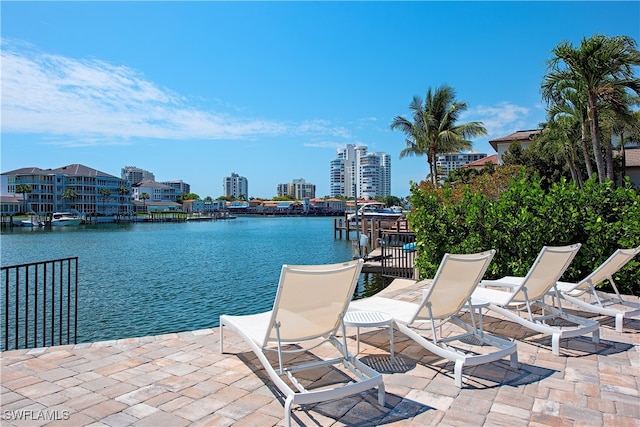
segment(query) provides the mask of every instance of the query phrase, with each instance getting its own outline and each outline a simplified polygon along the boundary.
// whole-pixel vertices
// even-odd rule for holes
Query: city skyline
[[[430,171],[425,157],[398,158],[405,145],[405,135],[389,128],[394,116],[410,116],[409,104],[415,95],[424,98],[427,90],[446,84],[456,89],[456,98],[469,104],[462,121],[482,121],[489,135],[474,140],[473,150],[490,155],[494,153],[487,141],[525,129],[536,129],[546,119],[540,88],[553,47],[566,40],[576,45],[595,34],[626,35],[638,40],[639,2],[114,2],[7,2],[2,3],[1,27],[2,131],[0,170],[4,172],[25,167],[51,168],[80,163],[117,177],[123,163],[154,171],[158,182],[180,179],[190,184],[193,193],[216,198],[222,194],[220,179],[235,170],[250,180],[250,197],[272,198],[278,184],[299,176],[316,185],[318,197],[331,194],[329,164],[337,149],[348,144],[368,146],[371,152],[387,152],[393,161],[391,195],[407,197],[410,181],[422,181]]]

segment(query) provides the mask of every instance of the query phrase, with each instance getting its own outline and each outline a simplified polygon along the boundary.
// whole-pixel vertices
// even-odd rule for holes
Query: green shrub
[[[610,183],[600,184],[591,179],[581,189],[563,180],[553,184],[546,191],[539,176],[528,176],[521,168],[499,169],[492,175],[482,175],[467,185],[435,189],[425,183],[413,186],[411,199],[414,209],[408,220],[416,235],[418,251],[416,262],[422,277],[433,277],[444,253],[468,253],[496,249],[496,254],[486,274],[486,278],[498,278],[506,275],[525,276],[542,247],[582,243],[581,249],[562,279],[579,281],[619,248],[631,248],[640,246],[640,196],[628,182],[617,188]],[[613,278],[623,293],[640,295],[640,257],[633,260]]]

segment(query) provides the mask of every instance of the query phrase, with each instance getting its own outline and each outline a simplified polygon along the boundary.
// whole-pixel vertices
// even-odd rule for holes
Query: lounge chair
[[[247,343],[263,365],[270,378],[285,396],[285,420],[287,427],[291,422],[291,411],[293,403],[301,405],[336,399],[356,394],[377,387],[379,404],[384,405],[385,396],[383,378],[381,374],[367,366],[348,352],[345,330],[342,320],[351,299],[363,265],[362,260],[336,264],[303,266],[283,266],[272,311],[250,315],[236,316],[220,315],[220,351],[223,352],[223,331],[225,327],[234,331]],[[340,364],[352,374],[349,382],[336,385],[332,388],[307,389],[294,375],[297,371],[327,367]],[[316,361],[284,366],[283,353],[303,353],[329,341],[338,351],[341,356],[330,360],[322,360],[314,354]],[[267,358],[266,351],[274,351],[278,358],[277,369]],[[336,333],[340,328],[343,342],[336,338]]]
[[[476,322],[472,309],[471,316],[472,324],[463,321],[460,316],[465,311],[464,307],[472,308],[476,302],[471,301],[471,293],[481,279],[496,251],[492,250],[486,252],[466,255],[445,254],[433,280],[428,288],[424,290],[420,304],[413,303],[396,298],[375,296],[351,302],[349,310],[381,311],[391,315],[398,330],[434,354],[455,362],[454,377],[456,386],[462,387],[462,374],[464,366],[472,366],[492,362],[510,355],[512,367],[518,368],[516,343],[483,332],[480,321]],[[453,336],[442,337],[442,328],[449,321],[465,331]],[[401,286],[410,281],[402,279]],[[457,340],[459,345],[453,345]]]
[[[593,332],[593,342],[599,342],[599,325],[596,321],[568,314],[560,306],[557,308],[544,302],[545,296],[555,285],[570,264],[581,246],[580,244],[559,247],[543,247],[532,266],[525,277],[506,276],[498,280],[483,280],[473,293],[473,297],[487,301],[490,309],[532,330],[552,336],[552,351],[553,355],[559,355],[559,339],[580,336]],[[565,326],[552,326],[547,321],[560,319],[573,324]],[[539,316],[534,316],[534,306],[541,308],[542,312]],[[508,290],[489,289],[489,287],[502,287]],[[526,309],[526,313],[522,314],[521,309]]]
[[[633,249],[618,249],[592,273],[577,283],[557,282],[557,288],[560,293],[560,297],[586,311],[615,317],[615,327],[617,332],[623,332],[623,319],[640,315],[640,303],[625,300],[614,283],[613,275],[624,266],[640,252],[640,247]],[[595,286],[608,279],[615,293],[615,297],[597,290]],[[585,299],[589,293],[593,297],[591,301]]]

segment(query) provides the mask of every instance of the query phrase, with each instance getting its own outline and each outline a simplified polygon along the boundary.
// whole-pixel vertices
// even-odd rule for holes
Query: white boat
[[[26,227],[40,227],[44,225],[45,224],[41,221],[35,218],[31,218],[29,219],[25,219],[21,221],[21,226]]]
[[[57,212],[52,214],[51,225],[54,226],[72,226],[79,225],[83,220],[76,214],[69,212]]]
[[[390,208],[385,208],[383,203],[377,202],[372,202],[370,203],[366,203],[360,207],[356,213],[349,214],[347,218],[351,222],[358,222],[363,216],[365,220],[369,220],[373,219],[378,220],[397,220],[405,216],[402,207],[395,206]]]

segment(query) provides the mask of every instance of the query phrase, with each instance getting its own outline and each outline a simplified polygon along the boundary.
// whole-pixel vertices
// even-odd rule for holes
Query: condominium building
[[[351,198],[357,196],[358,198],[371,199],[390,196],[391,190],[391,157],[385,152],[367,153],[367,146],[356,146],[349,143],[346,148],[337,150],[337,157],[330,162],[330,189],[332,197],[346,197]]]
[[[303,179],[294,179],[291,183],[283,184],[278,184],[277,189],[277,196],[289,196],[293,197],[298,200],[302,200],[306,198],[311,199],[315,198],[316,188],[315,184],[308,183]]]
[[[244,198],[248,200],[249,199],[248,188],[248,182],[246,177],[240,176],[234,172],[230,176],[223,178],[224,197],[232,197],[236,199]]]
[[[191,193],[190,184],[186,183],[181,180],[173,180],[171,181],[166,181],[160,182],[165,185],[166,185],[175,189],[178,195],[186,194],[190,194]]]
[[[34,167],[23,168],[1,174],[0,192],[2,196],[24,196],[23,202],[27,211],[33,211],[39,216],[61,211],[69,211],[76,212],[82,215],[99,214],[104,215],[131,215],[133,211],[133,204],[130,199],[131,185],[125,180],[117,177],[80,164],[73,164],[54,169],[42,169]],[[15,192],[20,184],[26,184],[31,191],[23,194]]]
[[[487,157],[487,153],[470,152],[466,153],[448,153],[438,154],[436,157],[436,166],[438,174],[438,180],[443,181],[448,175],[450,171],[460,168],[467,164]]]
[[[132,186],[133,194],[133,199],[137,201],[143,200],[141,197],[145,192],[149,201],[164,202],[176,202],[180,194],[176,189],[163,183],[150,180],[144,180]]]
[[[155,181],[155,177],[153,173],[135,166],[126,166],[121,169],[121,178],[125,180],[131,184],[131,185],[136,184],[144,180],[148,180]]]

